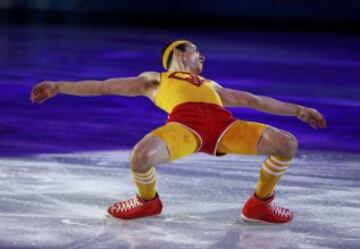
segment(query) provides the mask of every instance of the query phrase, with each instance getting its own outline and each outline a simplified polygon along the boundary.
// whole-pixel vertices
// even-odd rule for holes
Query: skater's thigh
[[[228,128],[220,140],[218,146],[217,150],[217,154],[237,154],[252,155],[257,154],[257,146],[262,135],[265,130],[268,126],[268,125],[260,123],[240,120],[237,120]]]
[[[170,161],[173,161],[182,157],[195,153],[200,145],[200,141],[198,137],[189,129],[187,127],[175,122],[170,122],[165,125],[158,128],[149,133],[149,135],[157,136],[165,143],[169,153]]]

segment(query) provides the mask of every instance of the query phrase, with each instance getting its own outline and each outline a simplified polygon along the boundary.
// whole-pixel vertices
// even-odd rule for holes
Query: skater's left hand
[[[297,114],[297,118],[304,122],[309,124],[313,129],[324,128],[326,127],[326,121],[323,115],[315,109],[312,108],[300,107],[300,111],[298,115]]]

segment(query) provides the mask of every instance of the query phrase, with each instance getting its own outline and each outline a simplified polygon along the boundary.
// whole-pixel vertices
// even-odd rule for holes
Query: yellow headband
[[[175,41],[168,46],[165,51],[162,58],[162,63],[164,68],[167,69],[168,69],[167,66],[168,59],[170,55],[170,54],[173,50],[173,49],[182,44],[189,43],[189,41],[185,40],[178,40],[176,41]]]

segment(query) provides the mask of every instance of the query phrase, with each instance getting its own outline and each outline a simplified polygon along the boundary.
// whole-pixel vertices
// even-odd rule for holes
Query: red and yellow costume
[[[199,151],[214,155],[223,155],[228,153],[247,154],[256,154],[257,143],[266,126],[259,123],[243,121],[234,118],[232,114],[224,108],[220,98],[212,82],[198,75],[192,74],[185,72],[165,72],[161,74],[160,85],[155,98],[155,104],[169,114],[166,124],[152,131],[151,134],[159,136],[165,142],[170,153],[170,159],[175,160],[179,158]]]

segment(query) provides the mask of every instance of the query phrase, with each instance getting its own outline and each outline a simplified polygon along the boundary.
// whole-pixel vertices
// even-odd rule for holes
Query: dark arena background
[[[214,249],[241,248],[253,249],[262,248],[300,248],[309,249],[342,248],[351,249],[360,248],[360,4],[358,0],[269,1],[265,0],[221,1],[140,1],[0,0],[0,248],[168,248],[210,248]],[[164,45],[172,40],[185,38],[194,42],[206,58],[203,76],[214,80],[226,87],[242,90],[317,109],[327,118],[327,129],[316,130],[294,117],[278,116],[244,108],[229,108],[236,118],[265,123],[293,133],[300,143],[297,157],[277,187],[278,200],[294,210],[295,218],[291,223],[284,225],[251,225],[243,222],[240,217],[242,205],[253,191],[264,156],[249,156],[231,155],[215,157],[200,153],[157,167],[158,186],[165,208],[160,216],[129,221],[116,220],[105,217],[107,207],[117,200],[131,197],[136,191],[131,179],[128,160],[132,148],[145,134],[166,122],[167,114],[156,107],[146,98],[113,96],[81,97],[59,95],[40,105],[30,103],[31,87],[44,80],[59,81],[102,80],[113,77],[135,76],[145,71],[161,71],[160,52]]]

